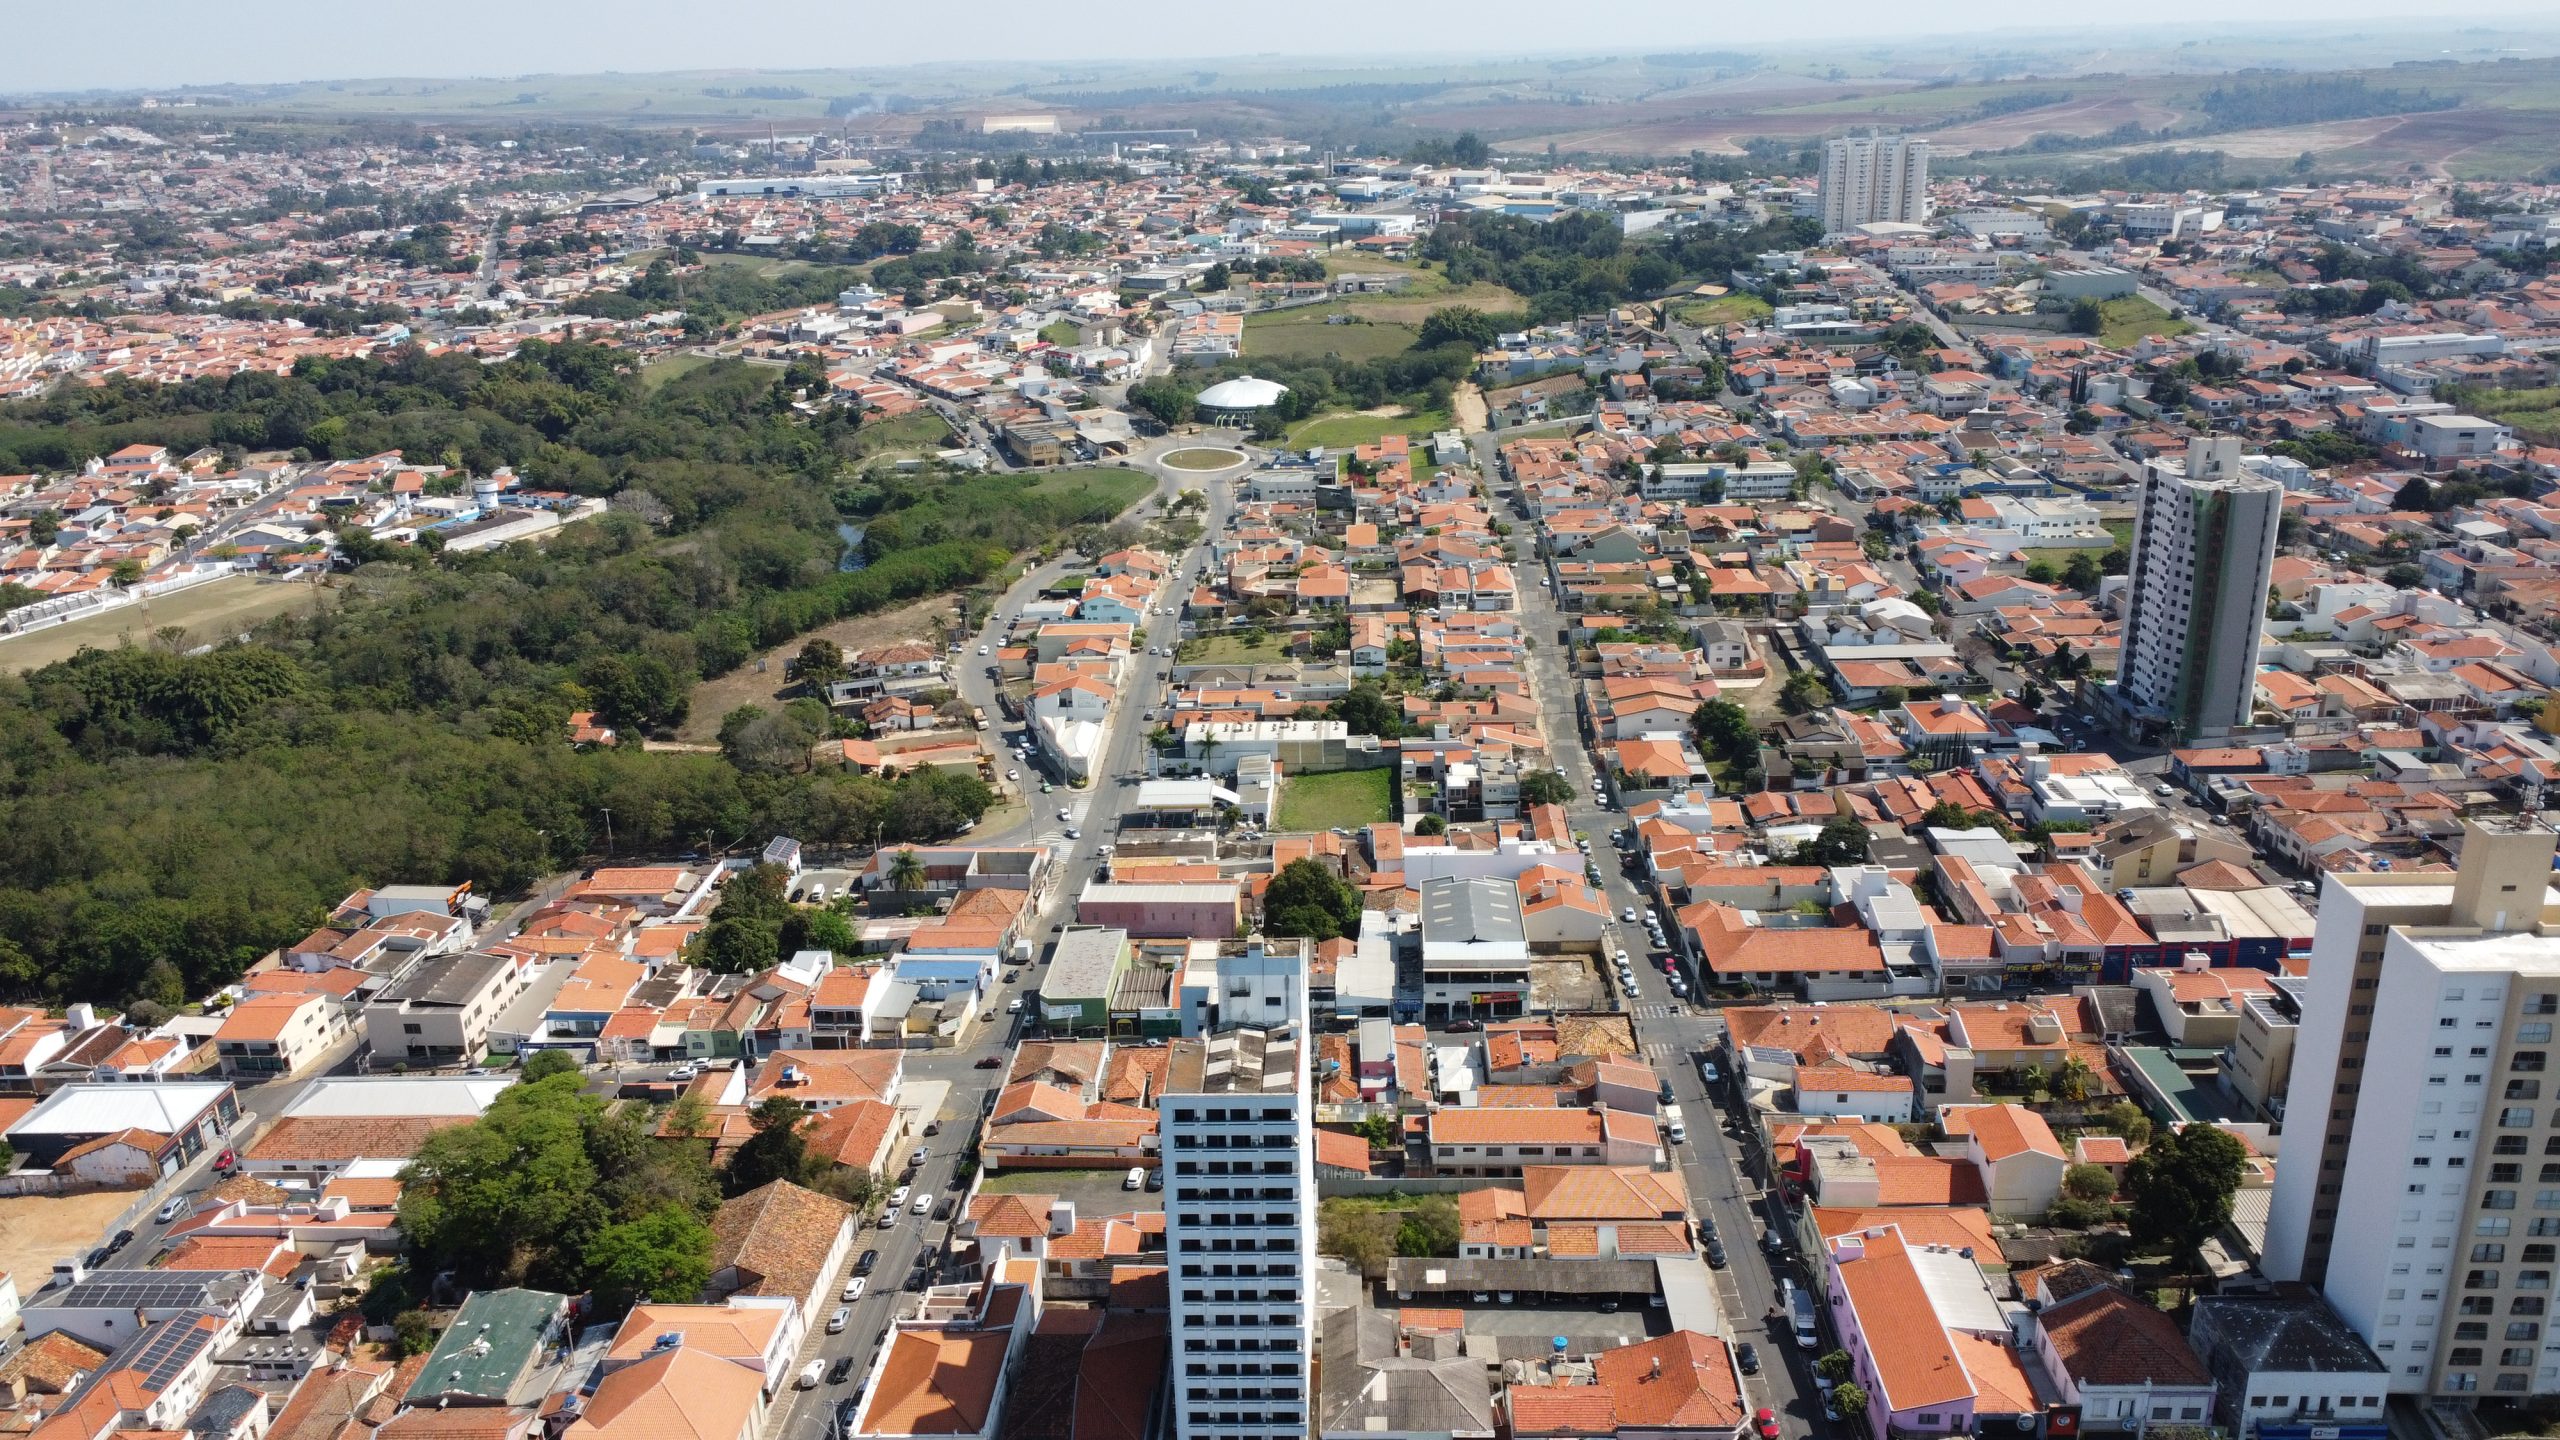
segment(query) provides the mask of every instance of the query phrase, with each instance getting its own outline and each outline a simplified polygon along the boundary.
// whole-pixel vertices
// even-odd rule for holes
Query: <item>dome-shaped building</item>
[[[1277,404],[1288,388],[1278,383],[1247,375],[1224,381],[1206,388],[1195,397],[1195,408],[1200,420],[1212,423],[1222,422],[1250,423],[1254,413]]]

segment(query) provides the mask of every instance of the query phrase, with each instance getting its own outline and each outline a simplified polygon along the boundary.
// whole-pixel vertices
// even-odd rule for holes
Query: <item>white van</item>
[[[794,1381],[795,1388],[804,1390],[814,1388],[819,1384],[823,1376],[825,1361],[821,1359],[812,1359],[798,1373]]]

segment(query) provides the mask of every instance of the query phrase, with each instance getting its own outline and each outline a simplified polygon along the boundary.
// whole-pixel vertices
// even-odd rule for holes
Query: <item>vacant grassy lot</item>
[[[2540,443],[2560,443],[2560,387],[2493,391],[2469,391],[2465,394],[2479,414],[2515,427],[2522,436]]]
[[[918,410],[884,420],[866,422],[854,435],[854,448],[858,457],[867,458],[881,455],[927,452],[939,449],[951,442],[952,434],[946,423],[931,410]]]
[[[0,638],[0,672],[28,671],[68,658],[84,647],[111,649],[127,643],[144,644],[163,628],[176,627],[185,632],[181,645],[189,647],[225,640],[266,619],[295,609],[328,602],[329,592],[304,582],[235,577],[203,583],[164,597],[114,609],[22,635]]]
[[[2136,295],[2102,302],[2101,308],[2104,318],[2099,337],[2101,343],[2111,348],[2123,348],[2134,344],[2146,336],[2177,336],[2195,329],[2189,322],[2173,318],[2156,305]]]
[[[640,376],[643,387],[653,391],[684,374],[712,363],[711,357],[688,352],[681,352],[653,359],[644,365]]]
[[[1745,294],[1735,294],[1711,299],[1687,302],[1674,307],[1673,316],[1680,323],[1702,328],[1710,328],[1733,324],[1749,324],[1765,319],[1772,314],[1772,307],[1759,297]]]
[[[1039,336],[1051,344],[1063,347],[1072,347],[1078,344],[1081,337],[1081,330],[1074,322],[1062,320],[1052,322],[1040,329]]]
[[[1452,426],[1452,418],[1447,412],[1435,410],[1396,416],[1379,416],[1356,412],[1334,412],[1303,421],[1290,432],[1287,443],[1292,448],[1322,446],[1335,449],[1373,443],[1390,434],[1403,434],[1419,439]]]
[[[1287,777],[1284,782],[1279,807],[1279,829],[1288,832],[1313,832],[1338,828],[1351,829],[1392,819],[1392,770],[1382,768]]]
[[[1301,360],[1335,353],[1349,359],[1365,360],[1398,353],[1412,348],[1419,334],[1417,327],[1398,323],[1329,323],[1327,316],[1346,312],[1329,305],[1257,313],[1246,316],[1243,351],[1247,359],[1262,356]]]
[[[1285,658],[1282,642],[1278,636],[1263,634],[1257,637],[1238,633],[1222,633],[1184,642],[1178,647],[1177,660],[1184,664],[1259,664],[1276,663]]]

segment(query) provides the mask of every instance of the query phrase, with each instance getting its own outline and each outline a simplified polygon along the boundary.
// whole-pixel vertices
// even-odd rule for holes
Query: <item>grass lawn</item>
[[[1452,420],[1446,411],[1430,411],[1402,416],[1376,416],[1355,412],[1334,412],[1304,421],[1291,430],[1286,442],[1291,449],[1318,446],[1341,448],[1373,443],[1390,434],[1404,434],[1419,439],[1451,426]]]
[[[278,614],[336,604],[338,593],[303,582],[236,576],[201,583],[157,598],[121,606],[0,640],[0,673],[23,672],[69,658],[85,647],[106,649],[148,644],[162,629],[181,629],[186,645],[209,644],[226,639]]]
[[[1039,332],[1041,338],[1056,346],[1071,347],[1077,345],[1081,337],[1080,327],[1070,321],[1060,320],[1045,326]]]
[[[1047,1194],[1053,1192],[1061,1178],[1078,1178],[1090,1181],[1110,1180],[1116,1183],[1125,1173],[1126,1167],[1097,1167],[1089,1169],[1058,1169],[1050,1168],[983,1171],[977,1183],[984,1192],[1002,1194]]]
[[[1213,635],[1184,642],[1177,649],[1177,660],[1184,664],[1220,664],[1275,663],[1285,657],[1280,637],[1266,633],[1257,645],[1243,635],[1229,633]]]
[[[2157,306],[2138,296],[2127,296],[2102,302],[2103,321],[2098,339],[2109,348],[2125,348],[2148,336],[2175,336],[2195,329],[2191,323],[2173,318]]]
[[[2546,444],[2560,441],[2560,386],[2511,390],[2472,390],[2464,392],[2477,413],[2513,427],[2528,440]]]
[[[711,357],[687,352],[680,352],[651,360],[643,367],[640,378],[644,388],[654,390],[684,374],[712,363]]]
[[[2135,527],[2132,521],[2107,521],[2101,526],[2113,537],[2117,546],[2130,550],[2135,532]]]
[[[1243,463],[1249,458],[1244,453],[1222,447],[1192,447],[1170,452],[1159,457],[1159,461],[1168,468],[1187,471],[1212,472],[1227,469]]]
[[[1378,358],[1410,350],[1418,337],[1417,327],[1390,323],[1329,324],[1324,317],[1338,311],[1335,306],[1312,306],[1303,308],[1254,313],[1246,317],[1242,352],[1248,360],[1258,356],[1300,359],[1336,354],[1355,361]]]
[[[868,458],[884,454],[936,450],[947,444],[952,437],[949,426],[931,410],[918,410],[887,419],[865,423],[856,432],[853,444],[857,458]]]
[[[1770,305],[1759,297],[1746,294],[1733,294],[1713,299],[1683,303],[1673,307],[1674,318],[1681,323],[1702,328],[1716,327],[1731,324],[1746,324],[1767,318],[1773,313]]]
[[[1392,818],[1392,769],[1382,768],[1292,776],[1285,779],[1280,799],[1278,828],[1285,832],[1315,832],[1338,828],[1353,829]]]
[[[1098,490],[1111,500],[1114,513],[1128,509],[1156,484],[1155,477],[1145,472],[1117,465],[1071,467],[1041,474],[1025,493],[1032,496],[1044,497],[1084,490]]]

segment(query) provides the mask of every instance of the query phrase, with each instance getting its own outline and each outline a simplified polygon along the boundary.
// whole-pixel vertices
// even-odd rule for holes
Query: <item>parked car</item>
[[[1471,1019],[1460,1018],[1449,1021],[1445,1029],[1454,1033],[1473,1032],[1478,1028],[1477,1023]]]
[[[1714,1269],[1725,1269],[1728,1262],[1727,1251],[1720,1241],[1709,1241],[1703,1251],[1708,1264]]]
[[[1145,1184],[1147,1172],[1145,1167],[1131,1167],[1125,1175],[1123,1188],[1127,1191],[1139,1191]]]
[[[911,1195],[911,1187],[907,1185],[900,1185],[893,1190],[886,1203],[886,1208],[893,1212],[903,1208]]]
[[[1161,1168],[1148,1170],[1146,1181],[1143,1188],[1147,1193],[1154,1193],[1161,1192],[1164,1187],[1164,1180]]]
[[[865,1250],[858,1258],[855,1264],[853,1273],[857,1276],[868,1276],[873,1272],[879,1259],[879,1251],[874,1248]]]
[[[867,1280],[861,1276],[855,1276],[847,1281],[840,1294],[840,1301],[848,1304],[858,1301],[862,1296],[867,1286]]]
[[[189,1197],[181,1196],[168,1200],[156,1213],[157,1223],[167,1224],[187,1212],[190,1202]]]
[[[1754,1414],[1752,1424],[1753,1431],[1759,1440],[1778,1440],[1780,1432],[1773,1410],[1768,1407],[1759,1407]]]
[[[1755,1345],[1749,1342],[1743,1342],[1736,1346],[1734,1356],[1741,1374],[1748,1376],[1759,1374],[1760,1369],[1760,1359]]]
[[[1005,1062],[1004,1056],[1000,1054],[992,1054],[982,1057],[976,1062],[974,1068],[983,1069],[1000,1068]]]
[[[839,1307],[830,1316],[826,1325],[826,1333],[833,1334],[842,1333],[849,1325],[852,1311],[849,1307]]]
[[[827,1362],[822,1358],[816,1358],[809,1361],[800,1371],[794,1381],[795,1388],[804,1389],[813,1388],[820,1383]]]
[[[852,1377],[854,1357],[848,1354],[838,1357],[829,1368],[825,1382],[832,1385],[841,1385]]]

